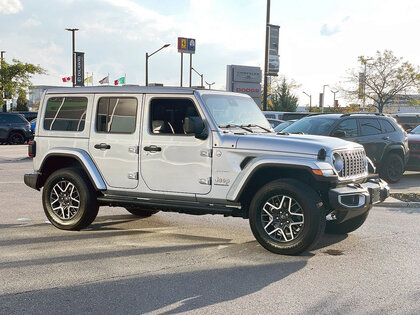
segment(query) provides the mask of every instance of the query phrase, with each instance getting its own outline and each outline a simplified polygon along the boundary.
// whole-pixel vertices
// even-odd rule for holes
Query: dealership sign
[[[194,39],[188,38],[178,37],[178,52],[182,53],[186,53],[193,54],[195,53],[196,44],[196,40]]]
[[[239,93],[243,93],[248,95],[253,98],[256,103],[260,106],[261,104],[261,88],[262,72],[259,67],[244,66],[238,65],[227,65],[227,72],[226,83],[227,91],[231,91]]]
[[[84,86],[84,53],[82,52],[74,52],[73,59],[74,57],[74,64],[75,70],[74,68],[75,78],[75,86]]]
[[[233,87],[233,91],[239,93],[243,93],[248,95],[254,98],[259,98],[261,95],[261,85],[259,84],[250,83],[234,82]]]

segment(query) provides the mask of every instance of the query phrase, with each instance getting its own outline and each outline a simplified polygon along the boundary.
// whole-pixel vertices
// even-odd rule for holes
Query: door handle
[[[389,140],[389,136],[385,136],[381,139],[385,140]]]
[[[144,151],[151,152],[159,152],[161,151],[161,147],[157,147],[156,145],[149,145],[151,146],[146,146],[142,149],[144,149]]]
[[[101,143],[99,144],[95,144],[94,147],[95,149],[106,150],[111,148],[111,146],[105,143]]]

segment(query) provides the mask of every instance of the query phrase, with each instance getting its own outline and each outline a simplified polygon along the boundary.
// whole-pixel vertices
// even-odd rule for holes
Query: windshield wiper
[[[272,131],[266,128],[256,124],[246,124],[248,125],[243,125],[241,126],[250,127],[257,127],[264,130],[265,131],[269,132],[270,134]]]
[[[217,127],[222,128],[231,128],[233,127],[240,128],[249,132],[253,133],[252,129],[248,128],[245,128],[248,126],[243,125],[231,124],[227,124],[225,125],[220,125]]]

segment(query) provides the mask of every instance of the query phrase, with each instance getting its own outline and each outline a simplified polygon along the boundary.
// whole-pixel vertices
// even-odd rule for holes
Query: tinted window
[[[379,123],[377,119],[360,118],[359,120],[361,128],[361,135],[363,136],[379,134],[381,133],[381,128]]]
[[[358,133],[358,128],[356,119],[349,119],[342,121],[336,128],[334,131],[335,132],[339,131],[345,133],[345,137],[357,137]]]
[[[97,132],[114,133],[133,133],[136,128],[137,104],[137,98],[126,98],[104,97],[99,99],[97,111],[96,128]]]
[[[0,115],[0,122],[7,123],[27,123],[26,119],[20,115],[12,114],[4,114]]]
[[[304,113],[284,113],[282,119],[285,120],[291,120],[298,119],[308,116],[308,114]]]
[[[150,129],[153,134],[185,134],[183,124],[186,117],[200,117],[192,101],[188,99],[156,99],[151,99],[150,106]]]
[[[268,118],[275,119],[276,118],[274,114],[264,114],[266,118]]]
[[[80,131],[84,130],[86,116],[87,98],[83,97],[53,97],[48,99],[44,121],[44,129],[48,130],[63,131]]]
[[[292,133],[299,133],[319,135],[324,135],[328,134],[331,127],[337,121],[334,119],[317,116],[312,118],[313,117],[302,118],[283,130],[283,132]]]
[[[412,116],[399,117],[397,116],[396,118],[399,123],[416,123],[420,122],[420,117]]]
[[[389,121],[382,119],[380,119],[380,124],[382,128],[382,132],[385,133],[394,132],[395,130],[395,129]]]

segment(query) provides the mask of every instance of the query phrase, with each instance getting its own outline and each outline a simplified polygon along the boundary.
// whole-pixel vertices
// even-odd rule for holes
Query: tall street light
[[[266,111],[267,109],[267,101],[268,87],[267,85],[268,77],[269,53],[269,34],[270,14],[270,0],[267,0],[266,22],[265,51],[264,72],[263,93],[263,110]]]
[[[362,106],[363,110],[365,110],[366,102],[366,80],[367,62],[375,59],[373,58],[366,58],[368,59],[361,58],[361,61],[364,65],[363,82],[363,100],[362,98],[363,103]]]
[[[211,86],[215,84],[215,82],[209,83],[206,81],[205,82],[209,87],[209,91],[211,88]]]
[[[309,108],[310,106],[309,111],[311,111],[312,107],[312,100],[311,95],[310,95],[304,91],[303,90],[303,94],[307,95],[309,98]]]
[[[1,104],[2,108],[2,111],[6,112],[5,111],[7,110],[6,101],[4,99],[4,88],[2,84],[1,89],[1,93],[2,99],[4,102],[4,104]],[[1,51],[0,68],[1,70],[3,67],[4,54],[7,52],[5,51]]]
[[[169,46],[170,46],[170,44],[166,44],[162,46],[162,47],[150,54],[149,55],[146,51],[146,63],[145,80],[145,86],[148,86],[148,60],[151,56],[155,54],[161,50]]]
[[[72,32],[72,83],[74,88],[75,86],[75,59],[74,55],[75,51],[75,32],[79,30],[80,29],[74,28],[66,28],[65,30]]]
[[[203,78],[203,74],[201,74],[193,67],[192,66],[192,70],[196,73],[201,77],[201,87],[204,87]]]
[[[330,86],[328,85],[323,85],[323,89],[322,100],[322,105],[321,110],[322,114],[324,112],[325,96],[325,87]]]
[[[336,93],[340,92],[337,90],[335,91],[330,89],[330,90],[333,94],[334,97],[333,100],[334,98],[333,105],[335,108],[336,97]]]

